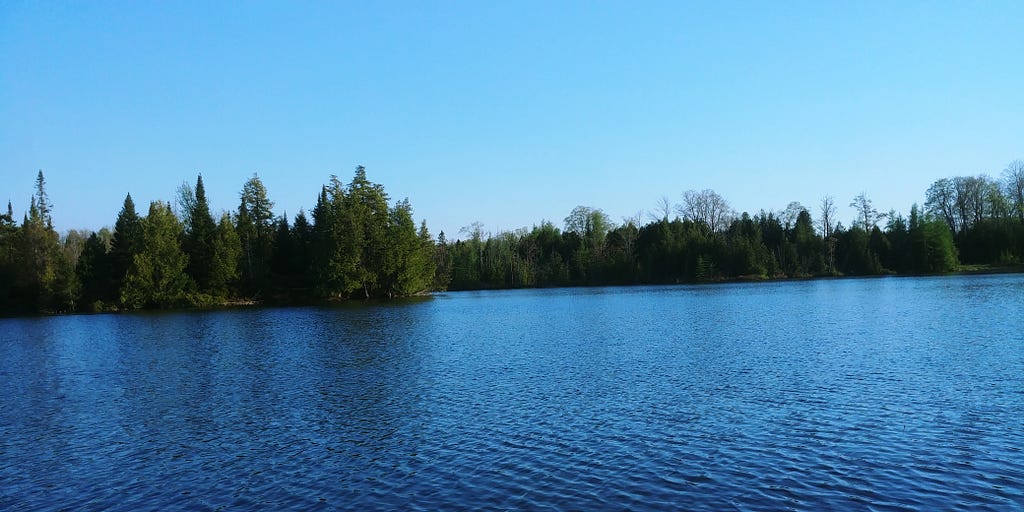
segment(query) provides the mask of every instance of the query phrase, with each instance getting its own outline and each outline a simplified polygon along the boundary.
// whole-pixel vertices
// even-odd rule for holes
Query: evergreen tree
[[[18,248],[19,229],[13,217],[13,208],[9,200],[6,213],[0,216],[0,310],[11,310],[15,309],[14,285],[15,283],[17,263],[16,256]]]
[[[814,225],[809,212],[805,208],[797,215],[792,237],[797,253],[800,274],[819,274],[825,271],[825,261],[822,249],[821,239],[816,236],[814,230]]]
[[[344,222],[352,228],[352,237],[343,250],[353,255],[358,255],[358,263],[352,281],[359,282],[365,298],[371,298],[378,292],[383,276],[385,264],[384,258],[387,247],[387,228],[390,214],[388,206],[388,197],[381,185],[370,182],[366,177],[364,166],[358,166],[345,196],[346,201],[343,208]]]
[[[208,293],[218,298],[227,297],[239,277],[238,264],[242,251],[241,243],[229,214],[224,213],[217,226],[216,235],[213,241],[210,275],[208,286]]]
[[[122,207],[116,220],[110,250],[110,260],[109,265],[110,271],[109,286],[103,300],[120,300],[127,274],[133,262],[135,255],[141,247],[142,233],[142,223],[130,194],[127,194]]]
[[[314,236],[314,230],[307,217],[304,211],[300,210],[296,216],[292,228],[292,237],[294,246],[290,266],[294,275],[299,280],[297,284],[305,288],[309,286],[311,275],[310,269],[312,262],[312,251]]]
[[[452,269],[452,256],[445,233],[442,229],[439,233],[433,257],[434,258],[435,274],[431,289],[439,291],[447,290],[451,282],[452,278],[451,267]]]
[[[22,302],[22,307],[36,311],[59,310],[68,310],[74,306],[75,281],[69,277],[69,265],[60,248],[58,234],[53,230],[51,216],[52,206],[49,201],[42,172],[40,170],[36,182],[36,191],[31,200],[29,212],[25,218],[19,233],[15,279],[16,292]]]
[[[385,237],[387,245],[383,257],[383,263],[380,275],[381,292],[389,298],[410,295],[424,291],[429,287],[433,273],[430,254],[430,238],[424,227],[418,234],[412,216],[411,205],[407,199],[395,204],[391,209]]]
[[[354,221],[351,205],[345,189],[336,176],[331,176],[330,186],[323,186],[313,213],[314,221],[314,232],[312,253],[313,269],[317,294],[327,297],[346,297],[361,286],[361,256],[362,226]]]
[[[291,265],[294,255],[294,243],[290,226],[287,217],[287,212],[275,221],[276,228],[273,241],[273,251],[271,261],[271,270],[277,276],[286,280],[291,280],[293,273]]]
[[[182,251],[180,241],[183,234],[182,226],[173,213],[169,205],[160,201],[155,201],[150,204],[149,213],[142,223],[142,238],[139,252],[135,254],[122,293],[122,302],[129,308],[150,307],[170,307],[185,304],[186,290],[191,283],[185,271],[188,264],[188,256]]]
[[[255,173],[243,186],[237,220],[237,232],[243,248],[242,263],[242,277],[245,287],[252,292],[256,292],[266,284],[268,279],[273,248],[274,218],[272,211],[274,203],[268,199],[266,188]]]
[[[87,240],[77,264],[76,269],[77,276],[81,285],[81,300],[93,310],[103,309],[103,303],[110,295],[108,290],[111,260],[107,250],[107,246],[99,234],[93,233]]]
[[[42,170],[39,169],[36,180],[36,186],[35,199],[38,216],[43,224],[47,229],[53,229],[52,222],[52,210],[53,206],[45,189],[45,179]]]
[[[426,221],[422,219],[418,233],[419,243],[419,252],[418,257],[421,262],[422,267],[418,269],[418,279],[422,280],[422,284],[418,285],[414,293],[419,293],[433,290],[433,284],[437,269],[437,266],[434,259],[434,254],[436,249],[433,238],[431,236]]]
[[[210,286],[210,276],[213,264],[213,246],[216,235],[217,227],[211,214],[201,174],[197,178],[193,195],[194,201],[189,204],[184,214],[187,228],[184,245],[185,250],[189,258],[188,274],[197,284],[200,290],[207,291]]]

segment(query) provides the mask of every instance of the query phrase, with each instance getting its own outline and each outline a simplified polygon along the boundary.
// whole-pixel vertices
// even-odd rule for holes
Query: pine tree
[[[269,273],[269,267],[273,249],[274,217],[272,211],[274,204],[267,196],[267,192],[258,175],[254,174],[243,186],[237,221],[237,232],[243,248],[243,280],[249,291],[257,291],[266,284]]]
[[[25,218],[19,233],[15,282],[23,306],[35,311],[41,311],[57,309],[64,310],[73,307],[73,298],[67,295],[74,292],[74,282],[67,278],[67,261],[62,258],[58,235],[53,229],[50,214],[52,210],[45,188],[45,181],[41,170],[36,181],[36,192],[31,199],[29,213]]]
[[[131,195],[127,194],[116,221],[110,249],[110,270],[109,285],[104,300],[119,300],[122,292],[127,274],[132,264],[134,256],[138,251],[141,245],[142,231],[142,224]]]
[[[180,243],[183,232],[182,226],[173,213],[169,205],[160,201],[155,201],[150,204],[149,213],[142,223],[142,238],[139,252],[135,254],[121,296],[122,302],[128,307],[134,308],[145,307],[169,307],[181,305],[185,302],[185,294],[190,281],[185,271],[188,264],[188,256],[182,251]]]
[[[38,214],[42,222],[47,229],[52,229],[52,210],[53,206],[45,189],[45,179],[42,170],[39,169],[36,180],[36,189],[35,198]]]
[[[209,288],[213,254],[213,245],[217,229],[216,225],[210,211],[201,174],[199,175],[194,190],[194,201],[185,213],[187,230],[184,247],[189,257],[188,275],[197,283],[201,291],[205,291]]]

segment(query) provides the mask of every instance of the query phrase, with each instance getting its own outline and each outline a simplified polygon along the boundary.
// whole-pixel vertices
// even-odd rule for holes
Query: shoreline
[[[887,278],[885,277],[908,278],[949,276],[994,275],[1024,274],[1024,265],[963,265],[956,272],[924,274],[904,274],[892,273],[861,275],[825,275],[790,277],[742,276],[732,278],[692,282],[628,283],[607,283],[549,286],[492,287],[450,289],[420,293],[398,298],[350,299],[328,298],[324,299],[306,298],[295,300],[241,298],[237,297],[225,300],[213,305],[186,307],[123,309],[116,308],[100,311],[44,312],[29,314],[16,314],[0,313],[0,319],[52,317],[61,316],[143,313],[141,314],[219,311],[272,308],[341,306],[359,307],[378,306],[416,301],[429,300],[436,295],[452,292],[473,292],[535,289],[540,290],[607,287],[611,288],[637,286],[678,286],[683,285],[696,286],[744,283],[762,283],[775,282]]]

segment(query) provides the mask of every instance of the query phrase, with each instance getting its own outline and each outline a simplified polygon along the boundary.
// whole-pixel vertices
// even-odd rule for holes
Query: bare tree
[[[825,196],[821,202],[821,234],[824,239],[831,237],[834,226],[834,221],[837,210],[833,196]]]
[[[880,216],[877,210],[874,208],[873,203],[866,195],[863,191],[853,199],[849,206],[855,208],[859,214],[855,224],[860,224],[865,231],[870,231],[875,227]]]
[[[459,231],[460,235],[464,235],[469,237],[469,239],[477,243],[481,242],[485,234],[484,230],[484,226],[480,221],[475,221],[467,226],[462,227]]]
[[[821,202],[821,231],[822,237],[825,243],[827,254],[827,268],[830,273],[835,272],[835,250],[837,241],[833,233],[834,226],[837,209],[833,196],[825,196]]]
[[[1003,172],[1005,181],[1004,186],[1013,210],[1021,221],[1024,221],[1024,161],[1020,160],[1014,160],[1008,164],[1007,168]]]
[[[706,189],[701,191],[689,190],[683,193],[683,203],[677,207],[677,212],[686,219],[696,223],[703,223],[713,232],[720,232],[726,229],[734,216],[734,213],[726,200],[712,190]]]
[[[662,221],[669,222],[673,209],[670,199],[666,196],[662,196],[657,202],[654,210],[648,213],[649,219],[654,222],[658,222]]]
[[[952,231],[959,232],[968,229],[987,218],[1007,216],[1008,212],[1007,200],[996,181],[985,175],[977,176],[959,176],[949,179],[940,179],[933,183],[926,192],[926,208],[928,212],[945,220]],[[1012,189],[1010,194],[1012,202]]]

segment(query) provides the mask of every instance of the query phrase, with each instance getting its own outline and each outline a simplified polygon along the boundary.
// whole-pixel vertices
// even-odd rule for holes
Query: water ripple
[[[526,291],[449,294],[427,301],[391,305],[0,320],[0,510],[394,510],[1021,510],[1024,506],[1024,357],[1024,317],[1006,314],[1007,293],[1024,293],[1023,276],[981,276],[956,278],[886,279],[720,286]]]

